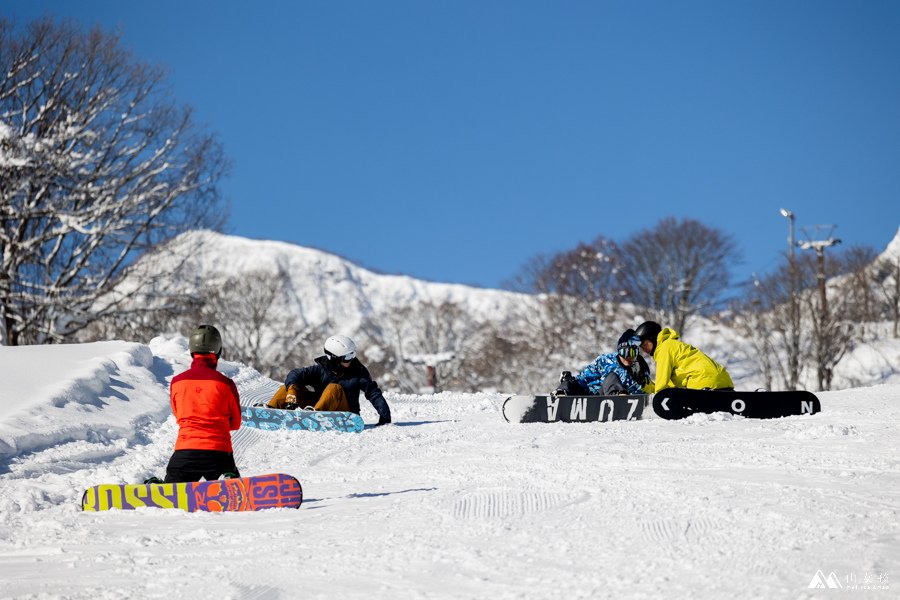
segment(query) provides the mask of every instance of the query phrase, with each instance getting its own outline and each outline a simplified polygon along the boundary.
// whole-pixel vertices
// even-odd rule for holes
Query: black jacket
[[[317,395],[321,395],[326,386],[331,383],[337,383],[343,388],[347,398],[350,412],[359,414],[360,410],[359,401],[360,390],[374,407],[382,420],[390,421],[390,409],[377,384],[371,377],[367,369],[358,359],[354,358],[346,369],[341,367],[331,368],[327,356],[321,356],[315,359],[316,364],[308,367],[294,369],[289,372],[284,382],[287,389],[292,385],[299,387],[308,385],[314,389]]]

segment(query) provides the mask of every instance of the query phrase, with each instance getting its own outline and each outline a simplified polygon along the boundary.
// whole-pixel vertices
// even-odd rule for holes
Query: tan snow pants
[[[349,405],[343,388],[338,384],[330,382],[319,396],[305,386],[296,387],[291,385],[291,390],[297,398],[297,403],[300,408],[312,406],[318,411],[349,411]],[[268,404],[269,407],[282,409],[285,407],[288,391],[283,384],[276,392]]]

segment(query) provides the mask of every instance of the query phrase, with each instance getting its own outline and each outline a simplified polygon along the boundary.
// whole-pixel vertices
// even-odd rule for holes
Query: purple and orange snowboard
[[[295,477],[284,474],[270,474],[249,477],[185,483],[121,484],[103,484],[92,487],[85,491],[82,498],[82,510],[87,511],[102,511],[114,509],[133,509],[147,507],[180,509],[190,512],[256,511],[271,508],[299,508],[302,502],[302,487]]]

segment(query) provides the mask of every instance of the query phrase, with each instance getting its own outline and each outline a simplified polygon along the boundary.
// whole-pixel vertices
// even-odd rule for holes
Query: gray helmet
[[[212,325],[203,324],[197,327],[191,334],[189,340],[189,350],[191,354],[214,354],[218,357],[221,353],[222,349],[222,339],[218,330]]]

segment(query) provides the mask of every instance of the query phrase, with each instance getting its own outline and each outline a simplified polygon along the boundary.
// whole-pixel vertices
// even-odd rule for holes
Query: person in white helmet
[[[316,358],[314,365],[294,369],[289,372],[284,383],[266,405],[272,408],[291,409],[311,407],[320,411],[344,411],[360,414],[359,393],[363,393],[379,414],[378,425],[391,423],[390,409],[380,389],[365,366],[356,357],[357,347],[353,340],[343,335],[335,335],[328,338],[324,345],[324,355]]]

